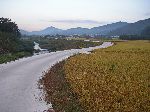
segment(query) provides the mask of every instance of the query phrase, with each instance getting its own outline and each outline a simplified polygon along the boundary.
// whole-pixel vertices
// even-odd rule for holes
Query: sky
[[[67,29],[76,27],[80,27],[89,28],[103,25],[120,21],[132,23],[137,21],[140,20],[150,18],[150,0],[0,0],[0,15],[1,17],[10,18],[17,23],[20,29],[25,29],[23,30],[31,31],[40,30],[45,28],[51,26],[63,29]]]

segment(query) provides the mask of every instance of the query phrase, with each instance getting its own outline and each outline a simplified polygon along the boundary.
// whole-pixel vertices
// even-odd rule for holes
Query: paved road
[[[37,89],[37,82],[42,75],[44,71],[51,67],[51,66],[59,61],[79,52],[82,53],[87,53],[87,51],[90,51],[94,49],[100,48],[104,48],[113,45],[109,42],[105,42],[100,46],[87,48],[81,49],[76,49],[61,51],[44,54],[39,55],[21,59],[14,62],[12,62],[5,64],[0,64],[0,112],[41,112],[49,107],[43,100],[39,102],[39,97],[41,96],[41,92]]]

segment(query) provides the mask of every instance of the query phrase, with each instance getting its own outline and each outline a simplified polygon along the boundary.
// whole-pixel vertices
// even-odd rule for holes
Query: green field
[[[91,47],[101,45],[102,43],[101,41],[96,43],[95,42],[91,42],[90,40],[90,42],[86,42],[83,40],[75,40],[71,39],[73,40],[68,40],[64,38],[57,38],[59,39],[51,38],[37,38],[30,41],[32,41],[38,42],[39,43],[41,48],[46,49],[48,49],[50,52],[63,50],[72,49],[77,49]]]
[[[150,112],[150,41],[127,41],[125,42],[115,42],[114,46],[104,49],[99,49],[94,51],[90,54],[81,54],[71,57],[64,62],[59,63],[52,67],[49,72],[45,74],[45,75],[41,80],[41,84],[44,85],[43,88],[46,93],[46,102],[52,102],[56,111],[63,111],[70,112],[74,110],[74,108],[79,108],[74,112],[109,112]]]

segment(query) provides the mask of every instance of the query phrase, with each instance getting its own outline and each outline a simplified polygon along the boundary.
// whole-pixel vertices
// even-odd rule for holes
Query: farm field
[[[146,112],[150,111],[150,41],[129,41],[127,42],[118,42],[114,46],[109,48],[96,50],[92,53],[88,55],[82,54],[71,58],[67,61],[65,65],[65,69],[66,77],[72,88],[74,92],[78,94],[80,101],[82,105],[86,110],[91,112],[96,111],[94,112],[107,111],[127,111],[142,112],[140,111]]]
[[[150,51],[150,41],[128,41],[124,42],[115,42],[114,46],[104,49],[99,49],[94,51],[90,54],[81,54],[71,57],[63,62],[52,67],[52,69],[41,79],[41,83],[45,86],[43,86],[46,93],[46,101],[54,103],[54,109],[59,111],[61,110],[68,112],[73,110],[72,106],[73,107],[80,107],[75,111],[80,112],[86,111],[89,112],[109,112],[107,111],[116,112],[116,111],[123,112],[129,111],[132,112],[146,112],[150,111]],[[52,82],[52,84],[49,88],[48,83]],[[68,106],[67,104],[71,104],[69,102],[72,104]],[[63,93],[64,97],[61,96]],[[77,100],[72,100],[75,98]],[[60,82],[61,84],[56,83]]]

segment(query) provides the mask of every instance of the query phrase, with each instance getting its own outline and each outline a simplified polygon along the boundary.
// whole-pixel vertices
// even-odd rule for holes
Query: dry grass
[[[65,62],[63,61],[59,63],[58,63],[55,65],[46,73],[45,74],[39,82],[39,86],[40,88],[42,84],[44,86],[40,89],[43,89],[45,93],[45,100],[48,104],[52,102],[53,108],[55,111],[56,112],[83,112],[83,109],[81,107],[77,97],[76,94],[75,95],[70,87],[70,84],[66,81],[63,67]],[[50,109],[46,112],[55,112]]]
[[[65,64],[64,68],[65,68],[66,79],[70,83],[73,90],[78,96],[80,102],[87,112],[109,112],[107,111],[114,112],[150,112],[150,41],[129,41],[127,42],[117,42],[115,46],[105,49],[101,49],[97,50],[92,53],[87,55],[85,54],[81,54],[77,56],[69,58]]]

